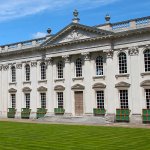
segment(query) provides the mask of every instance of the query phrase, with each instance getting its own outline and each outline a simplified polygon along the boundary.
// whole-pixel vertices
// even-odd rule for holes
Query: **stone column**
[[[93,99],[91,99],[92,95],[91,97],[92,91],[92,75],[91,70],[93,69],[91,69],[90,54],[89,52],[84,52],[86,53],[82,53],[82,55],[84,58],[83,72],[84,82],[85,89],[83,94],[84,94],[83,98],[84,112],[85,115],[92,115],[93,111],[93,107],[95,107],[90,104],[93,104]]]
[[[72,115],[73,111],[72,113],[72,104],[71,99],[72,101],[71,96],[71,78],[72,80],[71,76],[71,72],[70,74],[71,70],[70,59],[69,55],[65,55],[61,57],[64,59],[65,63],[64,76],[65,80],[65,84],[64,99],[64,107],[66,115]]]
[[[116,90],[115,87],[115,73],[114,69],[116,68],[113,62],[113,57],[114,53],[113,50],[110,49],[110,50],[103,51],[106,53],[106,58],[107,56],[106,61],[106,84],[105,97],[106,109],[107,113],[106,111],[107,115],[111,118],[110,119],[114,120],[114,116],[116,109],[116,103],[117,99],[116,101],[115,90]]]
[[[53,87],[53,61],[51,57],[46,59],[47,67],[47,89],[48,87],[47,96],[47,105],[48,111],[47,115],[52,115],[54,111],[54,106],[53,108],[54,103],[53,96],[53,90],[54,92]]]

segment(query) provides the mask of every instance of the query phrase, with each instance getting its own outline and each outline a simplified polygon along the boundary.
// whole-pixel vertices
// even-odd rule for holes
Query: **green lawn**
[[[150,150],[150,129],[123,128],[113,127],[106,127],[90,126],[60,125],[38,124],[23,123],[5,122],[0,122],[0,150]]]

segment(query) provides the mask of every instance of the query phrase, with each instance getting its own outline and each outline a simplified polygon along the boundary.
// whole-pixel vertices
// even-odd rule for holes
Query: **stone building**
[[[21,108],[31,108],[30,118],[35,118],[36,116],[37,108],[47,108],[47,115],[54,115],[54,108],[63,108],[65,111],[64,115],[69,116],[80,116],[93,115],[93,108],[106,109],[105,116],[111,119],[114,119],[116,114],[116,109],[130,109],[130,121],[142,121],[142,109],[150,109],[150,16],[114,23],[110,23],[110,16],[106,15],[105,20],[106,20],[105,24],[94,26],[87,26],[79,23],[78,12],[74,10],[74,17],[72,23],[54,35],[51,34],[51,29],[48,29],[48,34],[46,37],[0,46],[0,113],[1,117],[7,117],[8,108],[16,108],[16,112],[15,117],[18,118],[21,116]]]

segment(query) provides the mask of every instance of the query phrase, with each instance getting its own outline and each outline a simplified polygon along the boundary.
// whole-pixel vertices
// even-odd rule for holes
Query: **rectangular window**
[[[128,90],[120,90],[120,103],[121,109],[128,109]]]
[[[97,100],[97,108],[104,109],[104,91],[98,91],[96,92]]]
[[[16,82],[16,70],[14,66],[13,65],[11,72],[12,70],[12,82]]]
[[[12,108],[16,108],[16,95],[15,94],[11,94],[11,106]]]
[[[30,108],[30,93],[26,93],[25,96],[26,104],[26,108]]]
[[[42,93],[40,94],[41,96],[41,108],[46,108],[46,93]]]
[[[58,92],[57,94],[58,104],[58,108],[63,108],[63,92]]]
[[[146,89],[145,91],[146,97],[146,103],[147,109],[150,109],[150,89]]]
[[[46,67],[45,63],[42,63],[41,66],[41,80],[45,80],[46,78]]]
[[[57,66],[58,76],[58,78],[63,78],[63,63],[61,62],[59,62]]]

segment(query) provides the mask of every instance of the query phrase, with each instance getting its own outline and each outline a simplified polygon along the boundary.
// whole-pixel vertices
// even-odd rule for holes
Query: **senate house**
[[[56,115],[77,117],[92,116],[105,118],[111,121],[117,121],[141,123],[146,123],[150,122],[150,16],[146,17],[133,19],[115,23],[111,23],[111,17],[108,15],[105,16],[105,23],[100,25],[90,26],[80,24],[79,15],[77,9],[73,13],[74,17],[71,23],[55,34],[52,34],[49,27],[45,37],[0,46],[0,118],[39,118],[47,116],[54,116]]]

